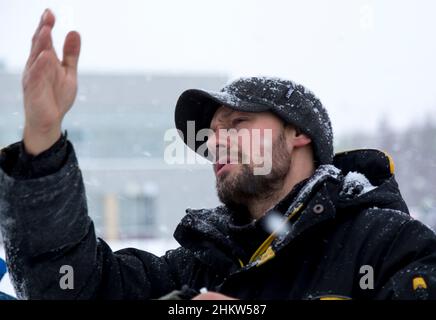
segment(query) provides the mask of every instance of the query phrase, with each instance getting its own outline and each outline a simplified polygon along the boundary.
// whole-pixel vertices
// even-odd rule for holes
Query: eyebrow
[[[221,118],[227,118],[235,112],[237,112],[236,110],[230,109],[229,110],[225,110],[221,112],[220,117]],[[214,121],[218,121],[220,120],[215,120],[216,118],[211,122],[210,128],[214,130],[212,123]]]
[[[232,113],[236,112],[235,110],[231,109],[227,110],[226,110],[222,112],[222,116],[226,118],[227,117],[229,117]]]

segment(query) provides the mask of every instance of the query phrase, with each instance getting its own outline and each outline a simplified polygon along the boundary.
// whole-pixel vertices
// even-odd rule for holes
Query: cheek
[[[272,151],[274,143],[273,131],[270,129],[263,130],[257,130],[257,132],[252,134],[251,138],[252,140],[252,148],[251,153],[253,158],[255,162],[259,163],[260,162],[255,160],[259,158],[265,159],[264,158],[272,156]]]

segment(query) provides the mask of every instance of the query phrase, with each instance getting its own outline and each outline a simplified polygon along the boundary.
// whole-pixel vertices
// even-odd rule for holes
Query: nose
[[[230,142],[230,138],[227,134],[223,134],[222,133],[221,138],[219,133],[220,131],[221,130],[217,129],[210,135],[208,137],[206,144],[208,151],[213,157],[214,162],[218,160],[218,153],[221,149],[221,151],[227,150]]]
[[[215,133],[213,133],[208,136],[206,144],[209,153],[210,153],[215,156],[216,152],[217,145],[216,144],[217,141]]]

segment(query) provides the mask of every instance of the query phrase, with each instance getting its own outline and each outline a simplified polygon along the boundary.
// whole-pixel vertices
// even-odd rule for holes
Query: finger
[[[47,9],[45,9],[42,15],[41,15],[39,23],[36,29],[32,38],[32,49],[34,44],[35,43],[41,29],[44,23],[45,18]]]
[[[80,35],[77,31],[72,31],[67,34],[64,44],[63,51],[63,58],[62,65],[66,67],[70,70],[77,71],[78,62],[80,53],[81,43]]]
[[[43,49],[35,60],[35,61],[29,69],[28,72],[24,73],[23,84],[24,90],[39,87],[44,85],[43,79],[49,79],[53,77],[53,68],[48,67],[53,63],[53,51],[44,50]]]
[[[28,61],[26,65],[27,66],[31,65],[39,54],[45,47],[41,46],[40,40],[42,36],[45,43],[45,45],[51,45],[51,41],[47,43],[44,38],[47,32],[45,29],[51,30],[53,28],[55,21],[55,17],[49,9],[46,9],[42,16],[39,24],[32,39],[32,43],[31,50]],[[50,38],[49,40],[51,40],[51,36]]]
[[[40,31],[43,26],[46,25],[50,27],[53,27],[55,22],[55,18],[53,14],[50,9],[45,9],[45,10],[41,16],[41,18],[38,26],[32,38],[32,45],[35,43],[38,37]]]
[[[34,63],[36,59],[42,51],[47,50],[49,50],[53,48],[52,43],[51,30],[48,26],[43,26],[40,31],[38,38],[32,51],[28,59],[26,66],[29,67]]]
[[[236,300],[236,299],[216,292],[205,292],[207,293],[202,293],[192,298],[192,300]]]

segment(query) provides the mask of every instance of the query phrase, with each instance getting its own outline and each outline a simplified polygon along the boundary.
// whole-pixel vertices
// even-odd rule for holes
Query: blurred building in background
[[[96,226],[97,234],[107,240],[120,240],[154,238],[171,238],[175,227],[185,213],[187,207],[212,207],[218,204],[215,189],[215,179],[210,165],[178,164],[167,164],[163,158],[165,146],[169,143],[164,141],[164,134],[169,129],[174,128],[174,107],[180,93],[189,88],[201,88],[217,90],[227,82],[227,77],[216,75],[165,75],[161,74],[145,75],[116,75],[83,75],[79,77],[79,89],[76,101],[72,109],[65,118],[63,128],[67,130],[69,139],[73,142],[83,174],[88,200],[88,210]],[[20,75],[4,73],[0,72],[0,148],[21,139],[23,123],[23,106]]]

